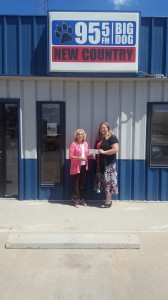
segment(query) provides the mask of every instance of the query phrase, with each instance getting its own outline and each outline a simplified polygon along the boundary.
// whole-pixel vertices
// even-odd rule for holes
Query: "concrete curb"
[[[140,244],[138,236],[133,234],[128,234],[124,233],[120,234],[119,233],[101,234],[53,234],[26,233],[22,234],[13,234],[9,235],[8,239],[5,245],[5,249],[140,249]]]

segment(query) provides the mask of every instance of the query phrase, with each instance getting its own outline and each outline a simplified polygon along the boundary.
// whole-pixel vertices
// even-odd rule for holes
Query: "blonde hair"
[[[101,139],[102,135],[100,131],[102,125],[104,125],[108,128],[108,132],[106,133],[105,138],[106,140],[110,138],[109,137],[113,135],[113,131],[112,131],[108,122],[104,121],[99,125],[99,128],[97,136],[96,141],[99,141]]]
[[[82,132],[83,134],[83,143],[86,139],[86,131],[85,133],[84,129],[77,129],[74,134],[75,140],[77,140],[77,136],[79,132]]]

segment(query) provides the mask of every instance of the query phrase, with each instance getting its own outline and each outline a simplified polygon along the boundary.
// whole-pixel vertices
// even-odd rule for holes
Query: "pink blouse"
[[[69,152],[69,157],[71,161],[70,170],[70,175],[74,175],[75,174],[80,173],[81,161],[82,160],[78,160],[71,158],[73,156],[82,157],[82,150],[79,144],[75,141],[70,145]],[[88,170],[88,152],[89,154],[88,144],[85,140],[84,143],[84,149],[86,161],[85,160],[86,166],[86,170]]]

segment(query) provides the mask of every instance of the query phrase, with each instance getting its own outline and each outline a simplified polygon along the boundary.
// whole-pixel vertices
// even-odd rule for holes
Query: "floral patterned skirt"
[[[115,164],[111,164],[111,165],[106,166],[105,172],[102,174],[100,171],[99,166],[97,169],[95,179],[95,184],[94,188],[96,191],[98,193],[103,192],[101,193],[108,194],[112,194],[117,195],[118,193],[117,176],[116,168]]]

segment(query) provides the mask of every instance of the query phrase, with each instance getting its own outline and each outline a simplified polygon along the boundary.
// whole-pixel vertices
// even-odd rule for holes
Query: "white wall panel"
[[[119,89],[119,82],[108,82],[108,86],[107,101],[107,121],[110,125],[112,129],[118,138],[119,138],[119,122],[120,110],[120,106]]]
[[[133,87],[133,82],[122,82],[121,86],[119,87],[122,89],[122,93],[121,98],[122,96],[121,103],[121,114],[119,130],[120,130],[120,150],[119,157],[122,159],[131,159],[132,157],[132,142],[133,128],[134,108]]]
[[[134,102],[135,100],[135,116],[134,118],[135,124],[133,140],[133,145],[134,149],[133,154],[133,159],[145,159],[146,139],[146,117],[147,109],[148,91],[148,87],[147,82],[143,81],[139,82],[137,80],[136,84],[136,88],[135,97]]]
[[[93,137],[92,139],[93,131],[93,118],[92,120],[93,110],[91,94],[91,82],[86,82],[88,81],[84,82],[78,82],[78,95],[79,107],[78,111],[79,127],[84,129],[87,135],[87,140],[89,144],[90,147],[93,147]]]
[[[20,100],[21,96],[21,80],[9,80],[9,97],[12,98],[19,98]]]
[[[145,159],[146,139],[146,122],[147,102],[164,101],[168,101],[168,81],[156,80],[121,80],[113,79],[109,80],[101,79],[90,80],[84,79],[66,79],[50,78],[45,80],[32,78],[30,79],[4,79],[0,80],[0,98],[17,98],[21,99],[20,109],[21,127],[21,133],[22,157],[32,159],[37,157],[36,148],[37,139],[36,136],[36,101],[65,101],[66,105],[66,145],[67,153],[66,157],[68,157],[68,148],[74,137],[74,131],[78,128],[84,128],[87,134],[87,139],[91,148],[93,147],[99,124],[104,120],[108,121],[119,139],[120,145],[120,152],[118,157],[121,159]]]
[[[49,94],[50,96],[49,89],[50,87],[49,80],[38,80],[37,85],[37,99],[35,100],[42,101],[48,101],[49,99]]]
[[[93,140],[95,141],[96,136],[98,131],[99,126],[102,121],[106,121],[107,117],[107,107],[106,88],[105,81],[95,81],[92,86],[93,86],[93,125]]]
[[[166,82],[168,81],[164,82],[164,101],[167,102],[168,102],[168,82]]]
[[[52,95],[52,100],[55,101],[62,101],[64,100],[63,89],[64,85],[63,84],[63,80],[53,81],[55,80],[51,81]]]
[[[23,157],[27,159],[33,159],[37,158],[37,154],[36,147],[37,143],[36,132],[37,132],[36,125],[36,111],[35,90],[35,81],[31,80],[33,81],[26,81],[24,82],[23,91],[23,98],[21,102],[22,112],[22,131],[23,151]]]
[[[150,102],[158,102],[162,100],[162,86],[161,81],[155,81],[157,82],[153,81],[149,83],[150,87],[150,96],[149,94],[150,99],[147,100]]]
[[[74,133],[77,128],[78,128],[80,124],[78,122],[78,112],[79,106],[77,96],[77,81],[66,81],[65,88],[66,110],[66,147],[67,151],[66,153],[66,157],[68,157],[68,149],[74,137]]]
[[[0,98],[6,98],[7,96],[7,87],[6,80],[0,80]]]

